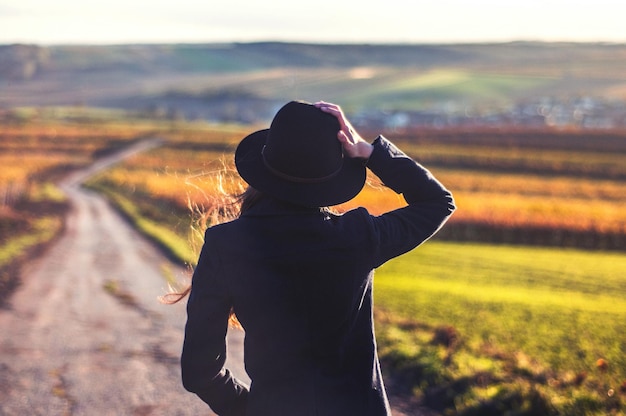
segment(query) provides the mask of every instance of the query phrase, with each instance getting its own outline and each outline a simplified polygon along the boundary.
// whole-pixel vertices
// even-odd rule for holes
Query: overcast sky
[[[0,0],[0,43],[83,44],[250,41],[267,40],[315,42],[383,43],[398,42],[460,42],[525,40],[626,42],[626,0],[528,0],[524,1],[492,0],[337,0],[330,1],[274,0],[64,0]]]

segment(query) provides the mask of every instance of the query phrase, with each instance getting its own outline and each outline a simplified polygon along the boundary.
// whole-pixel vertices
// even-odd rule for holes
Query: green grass
[[[397,82],[388,92],[390,96],[409,91],[415,94],[426,95],[430,98],[449,99],[460,96],[465,98],[482,99],[502,99],[515,92],[539,86],[548,81],[544,78],[525,77],[454,70],[436,70],[402,80]]]
[[[0,267],[4,267],[31,248],[49,241],[55,236],[60,229],[62,224],[60,219],[56,217],[44,217],[33,220],[29,230],[8,240],[0,246]]]
[[[169,224],[150,219],[138,204],[137,202],[110,188],[105,185],[90,181],[88,187],[103,194],[116,208],[137,230],[157,244],[172,260],[182,263],[189,264],[194,264],[197,260],[197,254],[190,243],[191,233],[191,229],[187,226],[187,239],[180,231],[176,232],[174,227]]]
[[[392,320],[385,318],[381,331],[383,360],[389,353],[397,366],[399,352],[405,350],[404,360],[413,364],[430,360],[430,368],[448,383],[484,371],[501,380],[494,384],[500,388],[506,385],[527,399],[532,389],[543,389],[542,397],[558,409],[570,409],[564,414],[596,414],[592,413],[570,413],[577,400],[589,400],[589,412],[596,407],[605,411],[625,395],[623,384],[626,380],[626,300],[624,296],[626,289],[626,256],[619,253],[435,242],[431,241],[416,250],[386,264],[377,271],[375,283],[376,303],[382,314],[393,316]],[[451,352],[428,350],[435,348],[428,342],[435,328],[452,327],[462,348],[455,352],[452,363],[444,364],[440,357]],[[470,392],[458,393],[456,399],[474,401],[477,395],[488,393],[474,389]],[[533,383],[514,381],[513,373],[528,372]],[[607,371],[599,372],[596,366],[598,358],[609,362]],[[524,369],[519,360],[520,355],[533,364],[530,369]],[[574,386],[572,380],[577,375],[585,382]],[[426,328],[426,335],[419,335],[417,328]],[[409,344],[418,350],[406,353]],[[424,378],[417,377],[417,383],[424,383]]]
[[[26,199],[19,206],[21,218],[11,220],[16,227],[9,231],[10,235],[2,235],[0,241],[0,269],[7,266],[34,247],[48,242],[56,236],[63,226],[62,216],[64,212],[63,208],[66,198],[59,188],[51,183],[45,182],[31,188],[24,197]]]
[[[557,367],[566,368],[579,368],[587,366],[598,358],[611,356],[613,362],[621,362],[621,375],[626,379],[626,360],[618,354],[621,349],[626,350],[626,280],[626,256],[621,254],[552,249],[430,242],[422,247],[385,265],[378,271],[376,280],[377,300],[379,305],[402,316],[439,324],[447,323],[455,326],[469,339],[475,342],[496,341],[503,347],[518,348]],[[567,352],[578,351],[577,356],[567,358]],[[587,363],[580,361],[580,353],[588,359]]]
[[[403,74],[399,73],[394,77],[388,77],[385,81],[373,80],[366,88],[362,88],[362,92],[352,92],[347,100],[348,104],[355,102],[368,103],[371,108],[375,104],[384,103],[397,109],[413,109],[427,107],[433,103],[449,101],[482,102],[492,103],[507,102],[514,96],[523,92],[536,89],[554,82],[554,80],[546,77],[535,77],[520,75],[507,75],[456,69],[437,69],[420,73]]]
[[[58,235],[64,225],[61,217],[53,213],[52,215],[31,219],[26,229],[21,230],[14,235],[0,242],[0,307],[7,300],[13,291],[19,285],[19,276],[18,269],[20,265],[28,261],[28,256],[35,252],[39,248],[50,242],[54,237]]]

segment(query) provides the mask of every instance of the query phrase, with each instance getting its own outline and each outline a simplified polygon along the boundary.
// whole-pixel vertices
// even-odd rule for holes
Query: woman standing
[[[388,260],[411,250],[429,238],[440,228],[455,209],[452,196],[428,171],[380,135],[372,144],[362,139],[347,120],[339,106],[323,102],[316,103],[290,102],[278,111],[269,129],[254,132],[242,140],[235,153],[236,169],[249,186],[243,197],[240,216],[236,220],[208,228],[193,279],[187,307],[188,316],[181,362],[183,383],[186,389],[195,393],[220,415],[278,416],[335,415],[376,416],[390,414],[376,350],[372,312],[373,270]],[[403,195],[408,205],[379,216],[372,216],[362,207],[337,216],[324,207],[346,202],[358,194],[365,182],[367,167],[388,187]],[[250,388],[237,381],[224,366],[226,355],[225,340],[229,317],[233,309],[245,330],[245,367],[251,379]]]

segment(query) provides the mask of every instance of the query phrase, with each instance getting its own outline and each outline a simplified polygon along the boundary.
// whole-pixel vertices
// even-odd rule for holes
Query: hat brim
[[[270,129],[263,129],[255,132],[245,137],[238,146],[235,153],[235,163],[240,176],[251,186],[261,192],[266,193],[281,200],[310,207],[320,207],[337,205],[348,201],[356,196],[364,186],[366,178],[366,169],[361,160],[344,157],[341,171],[327,181],[310,183],[293,182],[277,176],[268,170],[263,160],[262,151]]]

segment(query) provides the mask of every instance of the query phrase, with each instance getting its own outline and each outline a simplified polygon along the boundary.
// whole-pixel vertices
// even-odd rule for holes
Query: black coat
[[[388,260],[414,248],[434,234],[443,224],[455,208],[451,194],[424,168],[408,157],[383,137],[378,137],[367,165],[388,187],[405,196],[408,206],[377,216],[372,216],[362,207],[337,216],[322,209],[312,209],[286,204],[273,199],[264,199],[236,220],[209,228],[193,277],[181,364],[184,387],[195,393],[220,415],[274,416],[389,415],[390,411],[377,356],[372,314],[372,292],[373,270]],[[227,321],[232,306],[245,330],[245,365],[252,382],[250,388],[241,384],[224,368]]]

